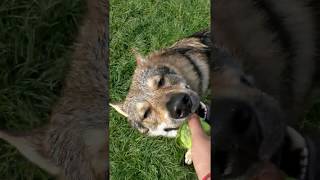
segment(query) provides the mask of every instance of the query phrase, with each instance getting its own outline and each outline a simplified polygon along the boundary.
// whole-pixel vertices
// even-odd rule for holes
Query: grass
[[[76,33],[78,22],[83,11],[83,0],[2,0],[0,3],[0,128],[12,130],[27,130],[38,127],[47,122],[51,108],[58,96],[60,91],[63,79],[68,63],[68,51]],[[0,145],[0,179],[5,180],[14,180],[19,179],[34,180],[51,179],[49,175],[28,161],[13,147],[1,140]]]
[[[127,93],[135,66],[135,61],[130,50],[132,48],[137,48],[139,52],[146,55],[148,53],[170,45],[176,41],[193,33],[209,27],[210,19],[210,5],[209,0],[192,0],[188,1],[180,0],[168,0],[164,1],[156,0],[147,1],[143,0],[132,0],[126,1],[110,0],[110,56],[109,60],[110,68],[110,97],[111,101],[119,101],[123,100]],[[177,146],[174,139],[155,137],[147,137],[140,134],[128,125],[126,119],[111,109],[109,121],[109,148],[111,171],[111,179],[139,179],[143,180],[168,179],[196,179],[195,173],[192,166],[187,167],[182,164],[185,151]]]

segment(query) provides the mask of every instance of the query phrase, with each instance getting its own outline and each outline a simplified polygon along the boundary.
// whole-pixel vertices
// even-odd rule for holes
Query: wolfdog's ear
[[[132,48],[131,50],[132,52],[135,56],[136,61],[137,65],[141,65],[146,62],[146,59],[136,50],[138,49]]]
[[[17,134],[19,133],[13,133],[2,131],[0,131],[0,138],[6,141],[17,148],[22,155],[23,155],[29,160],[40,167],[45,170],[49,173],[53,175],[58,175],[60,172],[60,168],[53,163],[48,157],[45,152],[46,152],[44,145],[42,143],[45,136],[43,133],[33,133],[27,134],[23,133]]]
[[[124,109],[123,106],[123,102],[120,102],[116,103],[109,103],[109,105],[115,109],[115,110],[121,114],[126,117],[128,117],[128,115]]]

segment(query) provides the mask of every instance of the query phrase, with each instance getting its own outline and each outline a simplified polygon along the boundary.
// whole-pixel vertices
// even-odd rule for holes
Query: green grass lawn
[[[47,122],[50,110],[58,96],[69,60],[67,53],[76,33],[80,17],[83,11],[83,0],[1,0],[0,3],[0,128],[14,130],[27,130],[38,127]],[[49,175],[28,161],[13,147],[1,140],[0,145],[0,180],[44,180],[49,179]]]
[[[110,101],[120,101],[126,96],[135,66],[135,61],[130,48],[136,48],[144,55],[155,50],[169,46],[176,41],[193,33],[209,27],[210,21],[210,0],[192,0],[188,1],[182,0],[153,0],[149,1],[141,0],[132,0],[126,1],[110,0],[110,54],[109,58],[110,70]],[[109,138],[110,166],[111,179],[129,179],[148,180],[163,179],[167,180],[184,179],[196,179],[195,173],[192,166],[187,167],[182,164],[185,151],[177,146],[174,139],[155,137],[147,137],[140,134],[128,125],[126,119],[113,110],[110,110],[109,129],[110,134]]]

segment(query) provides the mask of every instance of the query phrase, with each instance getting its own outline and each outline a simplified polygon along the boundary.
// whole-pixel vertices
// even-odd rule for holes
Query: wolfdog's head
[[[127,117],[131,125],[136,128],[141,132],[153,136],[158,136],[158,135],[171,137],[175,136],[179,127],[187,118],[190,114],[195,112],[199,108],[200,99],[198,93],[202,88],[198,75],[191,63],[192,60],[188,54],[189,52],[194,58],[201,59],[204,64],[203,53],[196,51],[196,46],[203,46],[195,37],[191,44],[192,38],[183,43],[189,45],[183,48],[177,48],[179,44],[174,48],[170,48],[150,54],[148,57],[143,57],[135,51],[137,66],[135,70],[129,92],[124,102],[111,104],[116,110]]]
[[[248,176],[257,163],[271,160],[280,147],[285,135],[285,124],[283,111],[277,101],[272,97],[264,92],[255,85],[254,79],[244,72],[236,57],[227,50],[223,49],[215,49],[215,63],[211,77],[213,96],[211,116],[213,120],[213,125],[212,132],[215,162],[215,174],[221,176],[225,179],[237,179],[241,176]]]

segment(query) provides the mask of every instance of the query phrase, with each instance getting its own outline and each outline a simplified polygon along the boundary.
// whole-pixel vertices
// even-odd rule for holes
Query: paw
[[[192,164],[192,158],[191,153],[191,149],[188,149],[188,150],[185,155],[185,164],[190,165]]]

